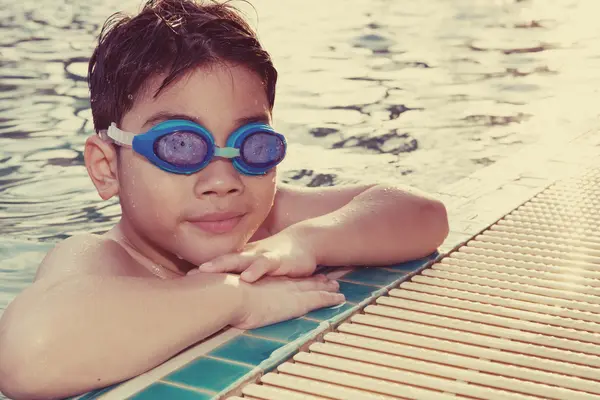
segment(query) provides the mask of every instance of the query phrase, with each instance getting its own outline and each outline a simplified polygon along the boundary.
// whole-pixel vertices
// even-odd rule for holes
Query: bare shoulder
[[[90,234],[81,234],[70,237],[59,243],[47,254],[41,263],[36,274],[35,280],[54,278],[62,278],[75,275],[118,275],[127,276],[140,275],[140,271],[144,271],[144,268],[135,268],[137,263],[121,245],[113,240],[102,236]]]

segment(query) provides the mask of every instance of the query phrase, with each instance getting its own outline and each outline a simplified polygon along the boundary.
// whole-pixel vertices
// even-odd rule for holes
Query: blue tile
[[[227,359],[253,365],[257,365],[270,357],[272,353],[285,344],[265,339],[258,338],[242,335],[240,335],[211,351],[208,355]]]
[[[315,328],[296,339],[290,342],[285,344],[274,352],[273,352],[269,358],[262,361],[258,366],[258,368],[267,373],[273,370],[276,366],[289,359],[298,352],[300,347],[306,343],[318,337],[330,328],[329,322],[322,322],[316,323],[312,321],[303,320],[306,322],[312,322]]]
[[[381,290],[381,288],[340,281],[339,280],[340,292],[344,294],[347,302],[358,303],[372,296],[374,292]]]
[[[407,272],[400,270],[394,272],[376,267],[363,267],[347,274],[339,279],[348,280],[365,284],[381,286],[381,287],[389,285],[403,277]]]
[[[252,367],[235,364],[205,357],[201,357],[167,376],[162,380],[173,382],[182,383],[186,385],[217,392],[224,390],[233,383],[247,374],[253,369]]]
[[[319,324],[315,322],[302,319],[293,319],[247,331],[248,334],[289,342],[293,341],[299,338],[317,328]]]
[[[284,362],[292,358],[294,355],[298,353],[301,344],[292,342],[285,345],[280,348],[275,352],[268,358],[262,361],[258,366],[259,369],[264,372],[264,374],[271,372],[278,366]]]
[[[348,303],[344,303],[339,305],[320,309],[312,311],[305,315],[305,317],[315,319],[321,321],[329,320],[352,309],[354,306]]]
[[[201,393],[170,385],[161,382],[157,382],[148,387],[144,390],[131,397],[130,399],[143,400],[162,400],[166,399],[189,400],[209,400],[215,397],[216,394],[209,394]]]
[[[385,268],[387,268],[409,272],[414,272],[428,263],[432,260],[436,259],[440,255],[437,251],[426,257],[419,259],[413,260],[406,262],[388,266]]]

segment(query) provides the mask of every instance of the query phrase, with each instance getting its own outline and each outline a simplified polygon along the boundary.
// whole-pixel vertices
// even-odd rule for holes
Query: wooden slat
[[[402,300],[414,301],[427,304],[436,305],[498,316],[507,319],[503,325],[513,327],[524,328],[535,331],[541,329],[549,334],[550,330],[544,329],[544,325],[557,328],[553,331],[557,337],[564,333],[564,327],[569,331],[567,337],[577,340],[595,343],[600,341],[600,324],[536,312],[527,311],[508,307],[504,304],[497,304],[485,303],[468,299],[460,299],[442,295],[404,290],[392,290],[389,296],[381,297],[377,303],[402,308],[404,304]]]
[[[524,274],[515,274],[510,268],[502,269],[489,268],[487,269],[463,265],[467,263],[447,263],[443,260],[432,267],[432,270],[439,271],[445,271],[460,274],[466,274],[507,282],[514,282],[519,284],[565,292],[565,295],[575,292],[579,298],[586,299],[585,301],[595,303],[599,302],[600,298],[596,299],[600,294],[600,288],[593,286],[574,283],[567,280],[549,279],[528,276]]]
[[[572,300],[578,302],[579,304],[572,303],[574,308],[598,313],[600,310],[600,304],[594,303],[596,296],[572,292],[567,292],[560,290],[535,286],[517,282],[513,282],[479,276],[476,276],[474,272],[470,275],[436,269],[434,264],[431,269],[424,270],[423,275],[429,277],[434,277],[451,280],[473,283],[489,287],[507,289],[515,291],[521,291],[525,293],[535,294],[553,299],[564,300]]]
[[[521,238],[516,235],[506,236],[508,235],[492,235],[484,233],[476,237],[475,240],[481,242],[486,242],[492,244],[503,244],[522,247],[527,249],[552,250],[560,252],[573,253],[581,253],[595,259],[600,260],[600,250],[595,249],[588,246],[580,246],[568,244],[563,244],[568,241],[563,241],[563,243],[557,240],[550,240],[544,241],[534,240],[531,238]]]
[[[563,259],[545,255],[510,252],[511,248],[507,247],[503,249],[498,250],[486,248],[482,246],[474,247],[466,245],[450,255],[452,257],[459,257],[465,254],[470,254],[483,255],[491,257],[498,258],[505,260],[510,260],[541,263],[549,265],[582,269],[596,273],[600,272],[600,271],[594,270],[598,265],[584,261],[565,258]]]
[[[568,205],[564,204],[559,204],[547,202],[532,202],[524,206],[519,208],[518,211],[522,211],[524,212],[545,215],[551,215],[560,218],[571,220],[579,220],[581,219],[595,221],[600,221],[598,216],[593,214],[596,207],[590,205],[576,204],[572,204]]]
[[[546,243],[564,245],[584,248],[596,250],[600,249],[600,241],[596,241],[588,239],[568,237],[568,235],[564,235],[558,234],[552,235],[548,233],[540,233],[533,230],[521,230],[521,231],[514,229],[507,232],[506,230],[499,230],[494,228],[488,230],[483,233],[483,236],[491,236],[500,239],[514,239],[526,241]]]
[[[524,373],[522,367],[530,368],[528,380],[549,384],[560,382],[564,387],[575,388],[587,387],[584,379],[599,380],[596,368],[600,363],[599,358],[536,345],[529,345],[500,338],[489,338],[481,334],[461,333],[460,337],[451,329],[404,321],[399,321],[381,317],[366,315],[355,315],[351,324],[345,323],[339,326],[339,332],[368,338],[385,340],[385,344],[371,342],[372,349],[395,355],[441,363],[446,357],[439,358],[441,352],[446,355],[452,354],[468,357],[468,362],[476,361],[475,370],[516,378],[522,378]],[[459,366],[464,368],[473,367],[473,364],[462,364],[463,358],[454,359],[456,364],[446,364]],[[333,333],[326,337],[326,341],[336,341]],[[389,343],[395,343],[406,346],[393,347]],[[581,379],[562,375],[572,375]],[[506,367],[513,364],[514,368]]]
[[[515,212],[514,214],[510,214],[504,217],[508,220],[552,226],[556,226],[558,230],[566,225],[565,221],[558,220],[554,218],[547,217],[538,215],[524,214]],[[574,224],[572,220],[568,225],[572,225],[574,227],[568,229],[576,230],[593,231],[597,226],[597,224],[591,221],[579,221]]]
[[[322,400],[324,397],[315,396],[305,393],[286,389],[275,386],[262,385],[256,384],[250,384],[242,390],[244,397],[251,396],[258,399],[271,400],[289,399],[292,400]]]
[[[443,262],[452,264],[459,260],[463,260],[467,262],[473,262],[473,264],[461,264],[478,268],[489,269],[491,265],[497,266],[500,268],[505,268],[509,271],[517,270],[524,275],[537,273],[535,271],[554,273],[558,276],[564,276],[568,279],[574,278],[583,279],[587,279],[595,281],[600,281],[600,271],[589,270],[567,262],[562,265],[559,263],[555,264],[550,260],[545,263],[538,260],[534,261],[517,259],[501,258],[503,254],[497,252],[495,253],[489,252],[485,254],[481,254],[474,252],[465,252],[457,251],[444,258]]]
[[[600,270],[600,257],[593,255],[588,255],[584,253],[573,253],[566,249],[557,247],[553,248],[548,246],[542,246],[530,247],[523,244],[493,243],[476,240],[470,240],[466,247],[475,247],[496,250],[521,254],[534,254],[566,260],[577,260],[588,263],[596,270]]]
[[[351,387],[362,391],[368,393],[380,394],[393,397],[400,394],[403,398],[412,399],[427,400],[429,399],[452,400],[457,397],[462,398],[466,398],[462,396],[449,395],[440,391],[414,386],[396,383],[385,379],[375,379],[371,377],[339,371],[332,368],[328,368],[318,367],[289,362],[283,364],[278,367],[279,372],[296,377],[302,377],[317,381],[323,381],[343,387]]]
[[[587,325],[581,325],[582,322],[591,322],[596,323],[591,331],[597,332],[600,325],[600,315],[556,306],[552,301],[548,301],[548,304],[543,304],[519,300],[510,297],[510,293],[503,297],[486,294],[486,287],[482,287],[480,291],[475,291],[460,290],[438,285],[432,285],[409,281],[401,284],[400,288],[409,291],[427,293],[457,299],[467,300],[484,304],[502,306],[511,309],[528,311],[534,320],[542,320],[551,323],[545,316],[553,316],[560,317],[560,321],[566,320],[564,325],[572,325],[576,330],[578,326],[584,327]],[[539,313],[540,317],[536,317]]]
[[[600,356],[600,346],[593,342],[582,342],[574,339],[579,332],[574,333],[564,330],[548,328],[545,335],[544,329],[538,324],[470,311],[404,300],[391,300],[386,296],[384,301],[381,296],[378,301],[395,304],[392,306],[370,305],[365,308],[365,313],[426,323],[437,326],[443,326],[451,327],[459,331],[474,332],[481,332],[489,336],[500,337],[530,343],[538,343],[546,346]],[[550,335],[556,333],[561,336]]]
[[[423,387],[435,387],[450,393],[455,393],[479,398],[518,399],[528,399],[532,397],[513,392],[515,383],[520,383],[513,379],[508,379],[464,369],[425,362],[408,358],[360,349],[354,347],[320,343],[316,343],[310,346],[311,353],[302,352],[293,357],[296,362],[364,375],[374,378]],[[477,386],[471,383],[481,383]],[[497,388],[510,390],[501,390]]]
[[[513,218],[515,216],[505,216],[505,219],[499,220],[496,225],[489,228],[497,227],[506,225],[522,227],[547,231],[558,231],[564,234],[582,236],[590,240],[597,241],[600,237],[600,232],[597,231],[594,226],[586,227],[579,225],[565,225],[555,221],[549,220],[531,220],[524,218]]]
[[[435,275],[430,275],[426,276],[420,275],[415,276],[410,280],[413,282],[424,283],[442,287],[455,288],[471,292],[494,295],[505,298],[515,299],[548,305],[553,305],[596,315],[600,309],[598,305],[588,303],[567,298],[559,298],[546,295],[545,291],[532,288],[526,288],[530,291],[525,293],[526,285],[521,285],[501,282],[496,286],[497,282],[490,279],[466,276],[459,274],[446,273],[442,271],[438,271]]]
[[[498,224],[492,225],[486,233],[498,232],[498,231],[533,235],[543,237],[572,239],[577,240],[583,243],[596,244],[600,244],[600,238],[591,235],[584,232],[573,232],[572,230],[564,231],[558,231],[547,226],[538,224],[518,223],[508,220],[501,220]]]
[[[273,387],[277,387],[291,389],[300,392],[308,393],[317,397],[343,400],[352,399],[377,400],[389,400],[398,398],[398,397],[365,391],[345,386],[333,384],[325,382],[320,379],[307,379],[302,377],[279,373],[270,373],[263,376],[261,380],[264,384]],[[404,398],[406,398],[402,393],[397,393]],[[285,397],[280,397],[277,399],[285,399]]]

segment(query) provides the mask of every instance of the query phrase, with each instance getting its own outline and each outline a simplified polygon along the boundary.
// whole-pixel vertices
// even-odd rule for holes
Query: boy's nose
[[[198,197],[214,196],[221,197],[240,194],[243,192],[243,184],[240,178],[240,174],[233,166],[229,160],[214,160],[203,170],[197,174],[197,178],[195,186],[195,195]]]

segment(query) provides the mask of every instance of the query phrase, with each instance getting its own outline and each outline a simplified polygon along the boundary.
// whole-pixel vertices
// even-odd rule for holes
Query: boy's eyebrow
[[[190,121],[198,124],[203,125],[201,120],[195,116],[184,114],[168,112],[169,111],[162,111],[153,115],[147,119],[143,126],[152,126],[160,122],[168,120],[173,120],[178,119]]]
[[[147,119],[143,126],[152,126],[163,121],[177,119],[187,120],[195,123],[204,126],[200,118],[191,115],[162,111],[153,115]],[[257,114],[236,119],[236,128],[251,123],[261,123],[270,124],[270,115],[266,112],[262,112]]]
[[[236,126],[240,127],[247,124],[252,123],[262,123],[269,124],[270,122],[270,117],[268,113],[264,112],[258,114],[246,117],[242,117],[237,119],[236,122]]]

